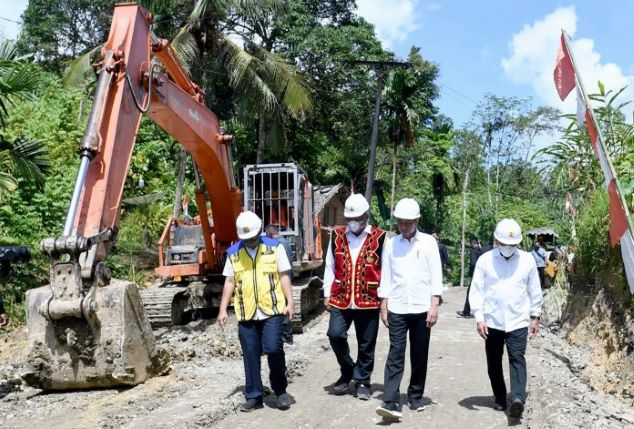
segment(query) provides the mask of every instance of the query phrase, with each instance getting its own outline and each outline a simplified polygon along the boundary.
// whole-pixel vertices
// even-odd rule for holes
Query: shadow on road
[[[465,398],[458,402],[459,405],[470,410],[476,410],[476,407],[489,408],[494,408],[494,401],[492,396],[473,396],[471,397]]]

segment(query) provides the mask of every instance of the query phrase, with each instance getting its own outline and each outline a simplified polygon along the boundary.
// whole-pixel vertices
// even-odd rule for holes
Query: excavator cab
[[[308,178],[307,174],[295,163],[281,163],[279,164],[258,164],[244,166],[244,188],[243,192],[244,206],[260,216],[264,226],[273,225],[277,227],[280,233],[289,243],[293,251],[293,258],[291,262],[295,277],[321,266],[322,260],[318,219],[314,215],[313,187]]]
[[[314,214],[313,186],[309,180],[308,176],[296,163],[281,163],[277,164],[258,164],[244,166],[243,187],[244,207],[256,213],[263,221],[264,226],[273,225],[277,227],[280,233],[290,244],[293,256],[291,262],[293,271],[292,281],[295,310],[293,325],[294,332],[301,333],[306,321],[321,307],[320,302],[322,295],[322,280],[313,274],[313,270],[319,268],[323,262],[319,219]]]

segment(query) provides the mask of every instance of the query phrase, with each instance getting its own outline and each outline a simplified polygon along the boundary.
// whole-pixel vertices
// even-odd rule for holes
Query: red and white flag
[[[565,41],[565,34],[562,32],[559,50],[557,55],[556,66],[554,70],[554,79],[556,88],[560,98],[563,102],[575,86],[575,73],[572,61],[568,51],[566,42]]]
[[[591,112],[591,107],[586,104],[586,100],[580,84],[577,88],[577,119],[579,123],[585,120],[592,147],[598,158],[604,177],[609,196],[610,234],[610,242],[613,247],[621,242],[621,251],[630,292],[634,294],[634,239],[632,235],[634,231],[630,231],[625,209],[622,204],[617,185],[617,180],[614,176],[608,160],[609,155],[604,152],[598,127]],[[565,37],[565,33],[563,31],[554,72],[554,82],[560,98],[563,102],[570,92],[575,88],[577,76]],[[568,211],[572,201],[566,201]]]

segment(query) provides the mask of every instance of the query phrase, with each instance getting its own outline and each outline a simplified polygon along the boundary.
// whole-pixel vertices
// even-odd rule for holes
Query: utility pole
[[[357,60],[349,62],[352,64],[366,65],[374,69],[377,74],[377,83],[375,99],[375,106],[372,129],[369,162],[365,193],[366,200],[371,204],[371,200],[375,173],[375,168],[376,150],[378,142],[378,133],[379,121],[381,98],[385,77],[390,68],[395,68],[399,67],[406,68],[411,66],[410,62],[387,61],[376,61]]]

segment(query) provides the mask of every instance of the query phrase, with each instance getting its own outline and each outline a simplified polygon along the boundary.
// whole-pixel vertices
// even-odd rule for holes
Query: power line
[[[473,104],[476,105],[479,103],[456,89],[444,83],[440,83],[441,86],[453,92]]]
[[[22,22],[17,21],[3,17],[0,16],[0,19],[3,20],[7,21],[21,25],[22,25]]]
[[[473,111],[473,108],[469,105],[467,105],[464,101],[453,94],[448,92],[443,92],[443,95],[452,99],[457,105],[458,106],[466,111],[471,112]]]

